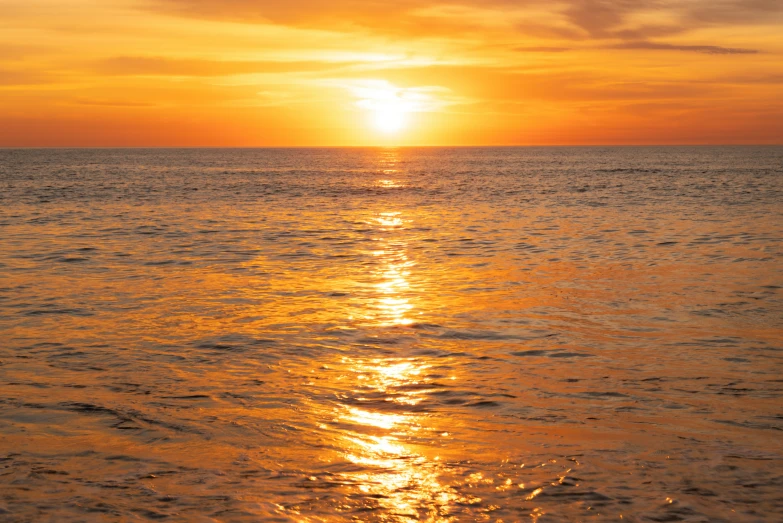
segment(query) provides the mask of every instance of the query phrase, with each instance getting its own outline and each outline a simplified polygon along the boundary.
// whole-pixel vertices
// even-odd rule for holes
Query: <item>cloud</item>
[[[574,41],[604,39],[642,40],[687,33],[696,29],[743,24],[773,24],[783,22],[783,3],[778,0],[691,0],[684,2],[673,0],[563,0],[554,3],[549,0],[402,0],[391,2],[359,0],[288,0],[284,2],[269,0],[146,0],[156,10],[182,16],[250,23],[270,23],[295,26],[305,26],[328,30],[367,29],[379,34],[427,37],[438,35],[456,36],[492,31],[493,38],[523,35]]]
[[[783,19],[783,3],[778,0],[689,0],[685,2],[674,0],[566,0],[564,12],[572,24],[583,30],[591,38],[600,38],[644,39],[652,37],[686,33],[699,28],[721,26],[733,26],[744,24],[780,23]]]
[[[30,86],[51,84],[55,83],[59,78],[45,71],[12,70],[0,68],[0,86]]]
[[[615,44],[596,47],[600,49],[631,50],[647,50],[691,52],[714,55],[737,55],[758,54],[762,52],[756,49],[727,47],[712,45],[686,45],[672,44],[642,40],[637,40],[633,41],[627,41]],[[544,53],[565,52],[574,50],[577,48],[567,47],[517,47],[512,49],[519,52]],[[589,49],[592,47],[585,47],[581,49]]]
[[[0,60],[5,61],[23,61],[37,55],[42,55],[51,52],[52,48],[40,45],[31,45],[15,43],[11,44],[5,43],[0,43]]]
[[[374,25],[370,22],[391,22],[390,15],[400,15],[411,9],[427,4],[421,0],[397,0],[393,2],[369,2],[362,0],[337,0],[330,2],[319,0],[290,0],[283,2],[272,0],[152,0],[152,6],[181,15],[203,18],[247,22],[277,23],[286,25],[331,26]]]
[[[99,100],[77,99],[72,102],[77,105],[104,107],[117,107],[140,108],[147,108],[157,106],[153,103],[116,100]]]
[[[700,0],[693,3],[685,12],[685,22],[693,25],[711,25],[766,24],[783,22],[783,3],[778,0]]]
[[[630,41],[604,47],[608,49],[645,50],[680,51],[692,52],[715,55],[758,54],[760,50],[743,48],[734,48],[711,45],[682,45],[645,41]]]
[[[179,76],[210,77],[252,74],[288,73],[306,72],[330,70],[349,64],[318,61],[228,61],[201,59],[184,59],[141,56],[119,56],[102,60],[94,64],[94,69],[103,74],[113,75],[144,76]]]
[[[532,46],[528,47],[517,47],[513,50],[520,52],[537,53],[554,53],[565,52],[573,50],[573,49],[569,47],[541,46]]]
[[[783,73],[779,74],[765,74],[753,75],[741,74],[733,76],[724,76],[710,79],[708,81],[716,83],[739,84],[773,85],[783,84]]]

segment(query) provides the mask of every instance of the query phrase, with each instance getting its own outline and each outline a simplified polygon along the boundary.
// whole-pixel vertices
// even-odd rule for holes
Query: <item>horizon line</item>
[[[365,149],[388,148],[528,148],[599,147],[779,147],[783,146],[783,142],[779,143],[660,143],[638,144],[509,144],[487,145],[413,145],[409,144],[397,145],[382,144],[372,145],[255,145],[251,146],[229,145],[218,146],[200,145],[109,145],[104,146],[76,145],[49,146],[43,145],[0,145],[0,150],[21,149]]]

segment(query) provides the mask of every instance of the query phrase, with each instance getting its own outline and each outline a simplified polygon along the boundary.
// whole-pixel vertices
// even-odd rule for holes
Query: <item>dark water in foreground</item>
[[[783,263],[783,148],[671,148],[167,150],[0,150],[0,521],[609,521],[783,521]]]

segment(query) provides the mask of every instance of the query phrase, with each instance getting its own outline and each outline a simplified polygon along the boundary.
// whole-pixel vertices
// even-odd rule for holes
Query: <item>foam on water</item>
[[[775,521],[783,518],[782,330],[783,147],[667,148],[288,149],[231,150],[0,150],[0,519],[15,521],[137,520],[202,521],[523,521],[588,521]]]

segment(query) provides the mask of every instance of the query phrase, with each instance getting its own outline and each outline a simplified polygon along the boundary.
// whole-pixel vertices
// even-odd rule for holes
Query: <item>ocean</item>
[[[0,518],[4,521],[356,521],[387,522],[422,521],[783,521],[783,262],[783,147],[704,147],[661,147],[221,149],[0,149]]]

